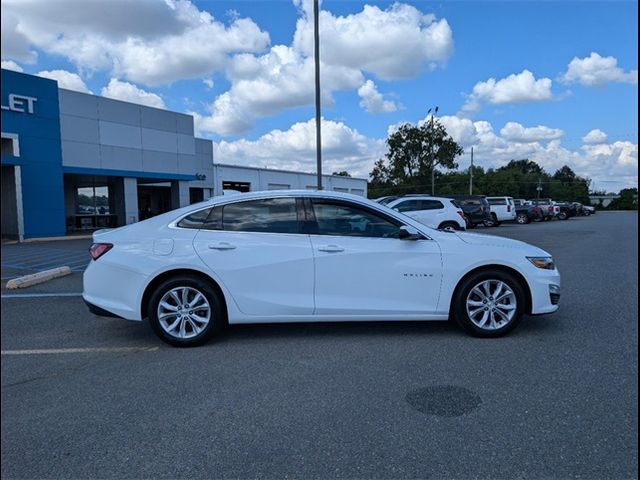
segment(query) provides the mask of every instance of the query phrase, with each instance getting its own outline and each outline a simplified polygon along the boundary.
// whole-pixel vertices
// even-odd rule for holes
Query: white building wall
[[[250,184],[250,191],[258,191],[278,189],[317,189],[317,178],[315,174],[309,173],[302,173],[278,170],[220,164],[214,164],[214,195],[222,194],[223,182],[241,182]],[[338,191],[354,194],[366,197],[367,193],[367,179],[327,175],[323,175],[323,188],[327,190]]]

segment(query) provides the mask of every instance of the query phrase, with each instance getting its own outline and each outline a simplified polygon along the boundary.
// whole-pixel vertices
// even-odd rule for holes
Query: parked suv
[[[467,224],[467,228],[473,228],[479,224],[484,224],[492,221],[491,212],[491,208],[485,196],[481,195],[453,195],[448,197],[455,200],[457,204],[461,207],[464,213]]]
[[[485,223],[486,226],[499,226],[501,222],[508,221],[512,221],[516,219],[516,214],[514,202],[512,197],[501,196],[499,197],[486,197],[487,200],[491,207],[491,213],[492,221],[488,225]]]
[[[388,203],[387,207],[391,208],[404,214],[430,227],[439,229],[450,228],[457,230],[466,230],[466,224],[463,211],[456,202],[448,198],[439,197],[411,195],[400,198]]]

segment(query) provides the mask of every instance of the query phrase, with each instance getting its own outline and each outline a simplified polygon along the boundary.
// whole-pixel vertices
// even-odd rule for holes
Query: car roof
[[[215,196],[206,201],[213,204],[221,203],[236,202],[240,200],[262,199],[272,197],[310,197],[327,198],[346,199],[360,201],[372,201],[365,197],[344,192],[339,192],[327,190],[318,190],[289,189],[285,190],[270,190],[247,192],[229,196]]]
[[[409,195],[400,197],[396,199],[393,202],[389,202],[396,204],[400,201],[411,200],[421,199],[426,200],[430,200],[443,201],[452,200],[452,198],[448,197],[442,197],[427,195],[419,195],[415,194],[413,195]]]

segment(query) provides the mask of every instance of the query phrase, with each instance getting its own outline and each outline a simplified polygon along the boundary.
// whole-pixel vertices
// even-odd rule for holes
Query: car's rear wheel
[[[505,334],[512,330],[520,321],[525,310],[525,293],[523,287],[517,279],[508,273],[500,270],[485,270],[474,274],[464,280],[455,292],[452,308],[455,319],[466,331],[475,336],[484,337],[497,337]]]
[[[461,227],[455,222],[443,222],[439,225],[438,229],[441,230],[461,230]]]
[[[567,213],[565,212],[560,212],[557,216],[559,220],[567,220],[569,217]]]
[[[200,345],[209,340],[225,324],[220,300],[217,293],[208,282],[196,276],[182,275],[168,280],[159,285],[150,297],[148,308],[150,325],[156,334],[165,342],[178,347],[190,347]]]
[[[516,222],[519,224],[528,224],[530,221],[529,216],[525,213],[519,213],[516,217]]]

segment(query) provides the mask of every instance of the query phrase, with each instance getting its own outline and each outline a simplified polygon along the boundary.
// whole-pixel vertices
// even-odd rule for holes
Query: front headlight
[[[553,261],[552,257],[526,257],[532,264],[538,268],[551,270],[555,269],[555,265]]]

